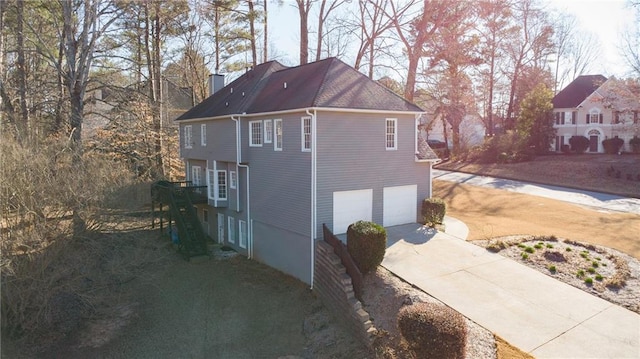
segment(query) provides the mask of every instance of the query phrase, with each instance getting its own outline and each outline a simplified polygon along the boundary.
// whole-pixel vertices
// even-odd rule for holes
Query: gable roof
[[[252,114],[317,107],[343,109],[356,109],[407,112],[424,112],[422,109],[399,96],[380,84],[372,80],[336,58],[329,58],[323,60],[295,67],[286,67],[274,61],[259,65],[220,90],[181,116],[177,120],[215,117],[234,114]]]
[[[581,104],[584,100],[601,86],[608,79],[602,75],[582,75],[573,80],[573,81],[557,94],[552,98],[553,108],[574,108]]]

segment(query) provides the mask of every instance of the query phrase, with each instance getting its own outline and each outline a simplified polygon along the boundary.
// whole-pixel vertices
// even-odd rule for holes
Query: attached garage
[[[346,232],[349,225],[359,220],[372,221],[373,197],[373,189],[363,189],[365,190],[341,191],[333,192],[333,234],[342,234]]]
[[[383,227],[391,226],[410,223],[415,223],[417,218],[417,185],[409,185],[403,186],[385,187],[383,191]]]

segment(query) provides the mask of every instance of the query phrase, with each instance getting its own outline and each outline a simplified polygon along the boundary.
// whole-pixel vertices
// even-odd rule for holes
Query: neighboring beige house
[[[121,89],[117,89],[106,87],[96,89],[87,94],[85,109],[85,116],[83,124],[84,137],[89,138],[93,137],[97,130],[105,128],[114,116],[113,111],[117,111],[119,106],[141,96],[145,96],[148,90],[145,83],[140,92],[129,88]],[[180,87],[168,79],[163,78],[162,88],[163,96],[162,109],[161,113],[163,126],[170,127],[176,127],[174,120],[196,104],[193,96],[193,92],[191,88]]]
[[[587,152],[594,153],[604,153],[602,141],[606,139],[618,137],[625,141],[621,151],[631,151],[629,140],[636,136],[640,136],[640,100],[620,81],[613,78],[608,79],[602,75],[584,75],[577,78],[556,95],[553,99],[554,114],[556,134],[552,149],[558,152],[562,151],[562,145],[569,145],[569,139],[573,136],[584,136],[591,141]]]

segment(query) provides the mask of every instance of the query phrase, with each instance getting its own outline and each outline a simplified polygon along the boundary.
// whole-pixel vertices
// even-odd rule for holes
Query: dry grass
[[[447,204],[447,214],[464,222],[469,228],[469,240],[477,240],[516,235],[535,235],[554,236],[613,248],[640,259],[640,241],[638,241],[638,228],[640,228],[640,216],[626,213],[602,212],[551,199],[506,191],[435,180],[433,184],[434,190],[433,195],[444,199]]]
[[[506,164],[487,164],[456,162],[446,162],[436,166],[441,169],[466,172],[519,180],[529,181],[553,185],[584,189],[640,198],[640,183],[637,179],[640,174],[640,155],[620,155],[585,154],[581,155],[557,155],[541,156],[532,161]],[[620,178],[616,178],[616,171],[620,171]],[[627,180],[627,175],[631,175],[632,180]],[[612,167],[615,172],[609,172]]]
[[[508,343],[508,342],[496,335],[495,337],[497,349],[497,359],[535,359],[533,356]]]
[[[0,265],[2,285],[1,291],[2,331],[3,336],[31,338],[40,345],[47,345],[75,330],[83,319],[93,314],[105,299],[103,291],[109,293],[112,285],[129,279],[143,255],[141,248],[127,246],[136,230],[115,235],[107,223],[119,223],[123,218],[104,220],[110,215],[105,209],[109,203],[118,203],[119,207],[131,209],[137,206],[136,197],[128,193],[119,197],[118,192],[135,184],[134,176],[124,167],[103,156],[89,153],[83,155],[82,161],[76,161],[73,152],[64,139],[56,138],[44,140],[36,146],[19,144],[3,136],[0,150],[3,156],[0,177],[0,200],[2,213],[0,247],[2,254]],[[142,221],[130,228],[141,228],[149,223],[146,218]]]

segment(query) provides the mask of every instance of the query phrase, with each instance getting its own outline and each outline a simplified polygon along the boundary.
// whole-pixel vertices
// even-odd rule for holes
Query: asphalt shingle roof
[[[181,116],[177,120],[215,117],[232,114],[253,113],[263,113],[312,107],[356,109],[407,112],[424,112],[420,108],[399,96],[380,84],[372,80],[336,58],[329,58],[323,60],[295,67],[286,67],[275,61],[262,64],[249,71]]]
[[[604,75],[583,75],[578,77],[552,98],[553,108],[575,108],[602,85],[607,79]]]

